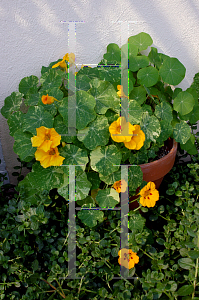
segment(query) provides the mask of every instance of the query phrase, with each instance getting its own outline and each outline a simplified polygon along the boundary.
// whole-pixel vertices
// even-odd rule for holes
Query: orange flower
[[[74,53],[69,53],[71,54],[66,53],[68,54],[65,54],[62,60],[62,61],[59,62],[52,66],[52,68],[55,68],[59,66],[62,68],[67,69],[67,65],[65,61],[68,61],[71,65],[74,64],[75,60],[75,56]]]
[[[109,127],[109,131],[111,134],[111,138],[116,142],[129,142],[131,140],[131,136],[130,135],[125,136],[124,134],[128,134],[128,128],[129,126],[129,131],[132,125],[128,122],[127,123],[125,117],[119,117],[116,122],[115,120]],[[119,135],[114,135],[117,134]]]
[[[123,86],[121,85],[117,85],[117,89],[119,90],[117,93],[120,98],[122,97],[125,98],[129,98],[124,94],[123,90]]]
[[[139,194],[141,196],[140,199],[140,203],[142,206],[153,207],[155,206],[157,200],[158,202],[159,198],[159,194],[158,190],[155,189],[155,184],[152,182],[148,182],[148,184],[144,187],[141,190]]]
[[[121,192],[124,193],[126,191],[127,185],[126,181],[122,179],[122,180],[117,181],[113,184],[113,188],[119,193]]]
[[[131,125],[131,127],[129,127],[129,131],[132,136],[130,137],[130,141],[124,141],[124,144],[126,148],[133,150],[139,150],[144,144],[145,139],[145,135],[143,131],[140,129],[140,125]]]
[[[121,266],[123,266],[128,269],[134,268],[135,264],[137,264],[139,261],[139,256],[138,258],[137,253],[134,253],[131,249],[121,248],[123,249],[119,250],[118,255],[119,255],[118,262]]]
[[[37,131],[37,136],[32,137],[31,139],[32,145],[33,147],[37,147],[42,150],[46,152],[50,150],[50,148],[54,148],[60,144],[61,136],[56,132],[54,128],[52,128],[50,129],[43,126],[40,126],[42,127],[36,129]]]
[[[65,158],[59,155],[58,148],[56,147],[54,148],[50,148],[50,150],[46,152],[41,149],[37,149],[37,151],[35,153],[35,157],[37,161],[40,161],[41,166],[45,168],[49,167],[50,166],[61,166],[63,163],[63,161]]]
[[[56,99],[54,97],[50,96],[48,96],[48,93],[47,95],[43,95],[41,99],[43,104],[52,104]]]

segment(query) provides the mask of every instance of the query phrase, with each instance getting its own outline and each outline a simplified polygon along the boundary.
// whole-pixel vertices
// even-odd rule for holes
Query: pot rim
[[[175,153],[177,152],[177,147],[178,143],[173,139],[173,145],[169,153],[163,157],[159,159],[149,163],[141,164],[138,166],[142,167],[146,167],[157,164],[157,162],[160,163],[164,162],[166,160]]]

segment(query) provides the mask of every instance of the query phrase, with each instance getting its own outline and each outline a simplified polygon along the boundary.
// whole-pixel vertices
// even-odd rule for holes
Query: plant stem
[[[194,290],[192,294],[192,300],[194,298],[195,294],[196,283],[198,274],[198,265],[199,261],[197,257],[196,261],[195,272],[195,279],[193,284],[194,288]],[[199,249],[199,230],[197,233],[197,246]]]
[[[81,277],[80,285],[78,291],[78,295],[80,292],[81,288],[84,276]]]
[[[153,260],[155,259],[143,250],[140,248],[141,251],[146,255]]]

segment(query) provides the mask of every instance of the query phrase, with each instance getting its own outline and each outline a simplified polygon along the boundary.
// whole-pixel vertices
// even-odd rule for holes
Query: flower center
[[[51,137],[49,133],[45,135],[45,139],[43,140],[50,140]]]
[[[49,155],[54,155],[56,153],[54,149],[53,149],[49,151]]]
[[[126,260],[127,259],[129,263],[130,258],[131,259],[133,259],[133,255],[132,257],[130,253],[124,253],[124,257],[125,255],[124,260]]]

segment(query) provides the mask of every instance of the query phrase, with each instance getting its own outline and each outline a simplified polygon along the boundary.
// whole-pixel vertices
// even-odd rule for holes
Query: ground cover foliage
[[[43,191],[34,203],[27,202],[15,192],[9,198],[3,185],[1,189],[1,206],[0,217],[2,225],[0,231],[1,240],[0,247],[0,299],[117,299],[199,299],[198,265],[199,249],[199,204],[198,200],[199,188],[199,164],[195,162],[190,164],[177,164],[165,178],[160,191],[160,199],[153,208],[142,208],[142,212],[129,213],[129,248],[138,254],[139,262],[134,268],[129,270],[129,275],[134,279],[113,279],[114,276],[120,276],[120,266],[118,262],[118,252],[120,248],[120,242],[121,220],[119,211],[104,211],[103,220],[98,221],[95,226],[89,227],[82,223],[80,218],[76,217],[77,231],[76,237],[77,241],[76,251],[77,255],[76,271],[78,279],[67,279],[68,273],[68,202],[58,194],[56,188],[48,192]]]

